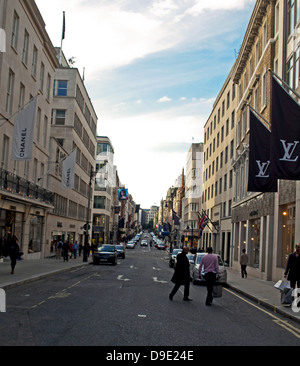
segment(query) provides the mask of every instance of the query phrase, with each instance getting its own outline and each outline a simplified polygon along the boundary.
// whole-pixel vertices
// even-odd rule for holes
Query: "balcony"
[[[54,201],[54,193],[43,188],[29,181],[14,174],[3,169],[0,169],[0,188],[2,195],[4,190],[5,191],[10,194],[17,199],[21,197],[33,200],[35,202],[37,201],[42,203],[47,204],[53,205]]]

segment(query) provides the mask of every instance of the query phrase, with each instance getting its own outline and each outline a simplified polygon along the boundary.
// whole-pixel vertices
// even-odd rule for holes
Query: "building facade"
[[[54,191],[54,209],[48,212],[46,228],[46,236],[51,239],[51,243],[54,247],[59,239],[73,243],[76,242],[84,244],[84,232],[83,227],[87,222],[91,223],[91,214],[92,208],[88,201],[92,198],[93,190],[92,181],[95,162],[97,117],[89,96],[77,68],[70,68],[63,54],[57,48],[57,53],[60,57],[62,65],[55,72],[53,84],[53,102],[51,118],[50,155],[47,170],[47,185]],[[62,189],[62,162],[76,149],[75,180],[73,189]]]
[[[59,66],[56,57],[56,52],[50,40],[40,13],[34,1],[5,0],[0,2],[0,28],[5,31],[6,39],[5,52],[0,52],[0,83],[1,87],[0,100],[0,139],[1,143],[0,192],[1,199],[0,222],[0,237],[3,245],[12,234],[18,236],[20,248],[24,253],[24,258],[42,258],[50,251],[51,243],[50,237],[46,235],[46,222],[48,213],[54,209],[54,191],[47,186],[47,180],[38,178],[46,176],[50,154],[51,115],[53,102],[52,88],[56,70]],[[33,156],[31,161],[21,161],[11,160],[11,155],[14,126],[14,118],[21,109],[27,106],[31,99],[37,96],[37,109],[33,142]]]

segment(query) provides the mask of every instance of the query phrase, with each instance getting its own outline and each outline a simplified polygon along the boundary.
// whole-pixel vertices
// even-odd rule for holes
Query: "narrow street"
[[[27,346],[100,346],[115,347],[126,346],[169,347],[226,346],[294,346],[299,345],[300,332],[299,325],[268,311],[226,288],[223,289],[223,297],[215,299],[211,307],[205,306],[206,287],[191,284],[190,297],[194,300],[189,303],[183,301],[183,289],[179,289],[172,302],[167,297],[173,286],[170,280],[173,270],[169,265],[167,252],[148,247],[141,247],[138,243],[135,249],[126,249],[126,259],[118,259],[117,266],[105,265],[89,265],[84,268],[72,270],[38,281],[13,288],[7,290],[7,312],[1,314],[0,333],[0,346],[22,345]]]

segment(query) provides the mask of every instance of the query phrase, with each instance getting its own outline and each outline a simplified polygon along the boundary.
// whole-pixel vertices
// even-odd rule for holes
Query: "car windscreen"
[[[106,245],[102,246],[99,250],[100,251],[105,251],[114,252],[114,246],[104,246]]]
[[[123,250],[124,249],[122,245],[117,245],[116,248],[118,250]]]

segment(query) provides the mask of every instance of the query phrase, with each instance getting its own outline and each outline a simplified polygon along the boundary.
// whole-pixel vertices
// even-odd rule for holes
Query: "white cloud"
[[[62,23],[62,12],[66,11],[66,35],[63,45],[63,49],[67,59],[73,56],[77,57],[75,66],[80,70],[86,67],[86,81],[100,77],[99,72],[129,64],[135,60],[153,53],[173,48],[183,42],[191,42],[195,41],[199,44],[199,37],[203,38],[219,30],[215,25],[205,23],[206,19],[198,19],[194,22],[190,22],[188,28],[184,22],[178,22],[184,17],[190,15],[197,17],[205,10],[222,10],[239,9],[249,3],[254,3],[256,0],[179,0],[156,0],[150,8],[145,1],[141,0],[135,10],[131,5],[131,0],[99,1],[88,0],[84,1],[78,0],[52,0],[50,7],[48,1],[42,0],[35,0],[46,23],[46,28],[55,46],[60,46]],[[211,28],[202,33],[199,24],[203,26]],[[177,23],[173,21],[177,18]]]
[[[167,96],[165,96],[161,98],[157,101],[160,103],[170,102],[172,99]]]

